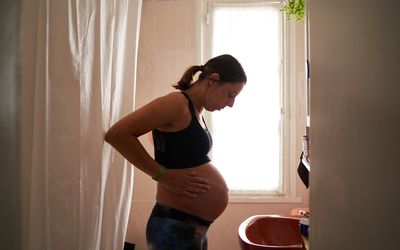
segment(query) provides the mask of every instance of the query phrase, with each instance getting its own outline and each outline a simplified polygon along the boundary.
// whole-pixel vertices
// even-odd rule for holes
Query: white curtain
[[[133,183],[133,167],[127,162],[103,140],[105,131],[120,118],[133,110],[134,102],[136,62],[142,0],[22,0],[21,39],[21,129],[22,221],[22,245],[24,250],[61,250],[122,249],[128,221]]]

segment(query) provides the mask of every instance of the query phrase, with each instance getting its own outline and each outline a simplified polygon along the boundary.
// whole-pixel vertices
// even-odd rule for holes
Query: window
[[[295,122],[291,115],[295,114],[292,99],[290,66],[292,59],[293,42],[290,41],[290,27],[280,10],[283,2],[277,1],[268,1],[258,2],[246,1],[226,2],[214,0],[204,2],[202,7],[204,20],[202,32],[202,54],[204,58],[208,58],[227,53],[236,57],[242,64],[248,77],[248,81],[241,94],[237,97],[233,108],[208,114],[208,123],[213,135],[214,143],[211,155],[213,161],[225,178],[230,189],[231,200],[242,200],[267,198],[267,200],[294,197],[296,157],[292,158],[294,147],[291,142],[294,135]]]

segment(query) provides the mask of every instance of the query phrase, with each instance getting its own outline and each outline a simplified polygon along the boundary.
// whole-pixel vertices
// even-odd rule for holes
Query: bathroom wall
[[[19,76],[18,66],[19,26],[19,15],[20,1],[7,0],[0,3],[0,43],[2,47],[0,51],[0,132],[0,157],[1,161],[0,166],[0,198],[1,202],[0,209],[0,236],[1,248],[13,250],[19,249],[20,245],[19,208],[20,191],[19,186],[20,182],[19,159],[19,138],[18,134],[19,122],[19,86],[18,82]]]
[[[154,98],[174,90],[170,85],[178,81],[185,68],[190,65],[198,63],[199,39],[196,29],[197,24],[196,9],[199,5],[199,1],[191,0],[144,0],[143,3],[140,42],[139,41],[136,108],[140,107]],[[302,197],[303,203],[230,203],[224,213],[212,226],[209,232],[209,249],[213,250],[230,249],[239,249],[237,234],[237,228],[242,221],[249,216],[256,214],[288,214],[293,207],[308,206],[308,192],[299,180],[296,187],[298,196]],[[155,183],[147,176],[136,170],[135,176],[133,200],[126,241],[134,242],[139,250],[146,249],[145,242],[145,229],[148,216],[155,201]],[[304,75],[304,25],[298,25],[296,38],[298,46],[297,55],[297,71],[298,85],[296,103],[297,103],[299,123],[297,131],[298,135],[297,147],[298,155],[300,154],[301,137],[304,133]],[[140,138],[146,149],[152,154],[152,145],[147,135]]]
[[[318,0],[310,2],[311,44],[311,150],[313,169],[311,173],[311,232],[310,245],[311,249],[336,250],[372,249],[399,250],[399,213],[400,167],[399,161],[400,149],[400,110],[400,79],[399,73],[400,61],[400,40],[398,12],[400,4],[397,0],[379,1]]]
[[[0,4],[0,42],[1,46],[0,55],[0,145],[0,207],[0,249],[16,250],[20,248],[20,229],[19,225],[20,221],[20,192],[19,186],[20,184],[19,157],[19,137],[18,133],[19,123],[19,81],[18,61],[19,55],[19,17],[20,1],[12,0],[2,0]]]

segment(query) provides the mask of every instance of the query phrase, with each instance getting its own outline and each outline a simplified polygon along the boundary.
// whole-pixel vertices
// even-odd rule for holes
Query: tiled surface
[[[137,84],[136,88],[138,95],[136,101],[136,106],[139,107],[156,97],[167,93],[174,90],[171,85],[179,80],[185,69],[190,65],[196,64],[197,60],[196,39],[196,24],[195,20],[196,14],[196,1],[174,0],[163,1],[157,0],[148,0],[143,2],[142,19],[141,31],[139,44]]]

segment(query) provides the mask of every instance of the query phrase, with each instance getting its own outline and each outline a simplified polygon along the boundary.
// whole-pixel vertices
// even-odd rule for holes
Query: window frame
[[[281,191],[275,192],[249,193],[229,191],[229,203],[248,203],[281,202],[292,202],[297,203],[302,202],[302,198],[297,196],[296,189],[298,157],[296,154],[296,129],[297,125],[296,116],[296,57],[296,27],[295,23],[286,19],[282,12],[282,18],[283,28],[282,32],[283,38],[283,65],[282,88],[283,93],[281,114],[283,114],[283,141],[281,153],[285,152],[286,157],[281,155],[282,164],[281,175],[281,179],[282,187]],[[213,4],[230,4],[234,5],[238,4],[255,3],[255,4],[278,3],[283,4],[283,1],[269,0],[260,1],[250,0],[203,0],[198,2],[197,10],[197,19],[198,52],[199,64],[205,63],[206,59],[211,57],[211,45],[212,34],[210,22],[212,22],[210,12]],[[212,124],[209,113],[205,113],[205,118],[209,124]]]

